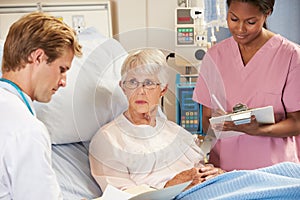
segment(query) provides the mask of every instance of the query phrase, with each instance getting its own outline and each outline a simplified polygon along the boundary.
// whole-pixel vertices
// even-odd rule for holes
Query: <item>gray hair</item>
[[[162,87],[164,87],[168,82],[168,77],[167,68],[169,67],[166,61],[166,58],[162,51],[158,49],[152,49],[148,48],[150,49],[145,49],[137,50],[133,52],[129,53],[128,57],[125,60],[122,66],[121,72],[122,80],[123,81],[125,80],[128,72],[132,72],[137,75],[141,74],[152,75],[156,76],[160,82]]]

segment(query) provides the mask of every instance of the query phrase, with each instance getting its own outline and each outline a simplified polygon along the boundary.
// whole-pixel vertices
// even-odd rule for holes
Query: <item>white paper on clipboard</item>
[[[210,118],[209,120],[211,125],[222,123],[226,121],[235,121],[237,118],[241,123],[243,122],[247,122],[249,116],[254,115],[255,115],[257,121],[262,124],[271,124],[275,123],[274,115],[273,106],[265,106],[267,107],[263,107],[251,109],[244,111],[243,111],[236,113],[232,113],[215,117]],[[231,137],[244,134],[244,133],[233,131],[214,131],[217,139]]]

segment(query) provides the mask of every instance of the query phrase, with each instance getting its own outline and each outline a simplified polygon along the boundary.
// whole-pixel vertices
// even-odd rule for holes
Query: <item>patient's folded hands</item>
[[[204,179],[207,180],[221,174],[225,173],[225,171],[220,168],[215,167],[211,164],[206,164],[203,166],[199,167],[199,172]]]
[[[168,187],[182,183],[193,180],[192,181],[192,183],[186,188],[184,189],[186,190],[209,179],[225,172],[225,171],[219,168],[215,168],[212,164],[208,164],[192,168],[188,170],[183,171],[175,176],[165,184],[165,187]]]

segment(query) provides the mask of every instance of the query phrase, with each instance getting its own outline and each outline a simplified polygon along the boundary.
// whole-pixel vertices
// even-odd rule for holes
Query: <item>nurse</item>
[[[239,103],[245,104],[250,108],[255,108],[267,106],[273,106],[276,122],[272,124],[259,124],[253,115],[249,124],[236,125],[232,122],[226,122],[220,126],[211,127],[216,132],[220,132],[222,138],[217,140],[215,145],[210,153],[210,162],[226,170],[243,169],[254,169],[267,166],[286,161],[299,162],[300,144],[300,76],[300,47],[278,34],[273,33],[266,28],[266,21],[273,11],[275,0],[227,0],[228,7],[227,22],[232,36],[209,49],[202,63],[193,98],[197,102],[203,105],[203,125],[206,132],[209,128],[209,118],[219,113],[219,107],[214,99],[218,99],[225,112],[231,112],[233,107]],[[227,137],[229,135],[237,135],[236,132],[241,134],[237,136]]]
[[[190,187],[218,174],[223,173],[223,170],[215,168],[211,165],[204,166],[199,163],[203,160],[203,152],[196,144],[191,134],[178,125],[164,118],[157,116],[160,99],[166,94],[168,87],[167,81],[168,73],[164,54],[160,51],[156,49],[143,49],[131,53],[124,62],[121,71],[122,78],[120,82],[120,85],[129,102],[129,106],[127,110],[112,121],[101,128],[92,139],[90,145],[90,157],[91,171],[93,176],[103,191],[108,184],[123,190],[136,186],[143,185],[156,188],[161,188],[192,180]]]
[[[49,102],[53,94],[61,87],[66,86],[66,72],[70,69],[73,56],[81,56],[81,47],[78,43],[76,37],[75,32],[60,20],[42,13],[31,13],[22,17],[11,26],[5,41],[3,54],[2,67],[2,77],[0,80],[0,151],[0,199],[32,199],[57,200],[62,198],[59,186],[54,172],[51,165],[51,144],[49,134],[44,124],[36,118],[32,101]]]

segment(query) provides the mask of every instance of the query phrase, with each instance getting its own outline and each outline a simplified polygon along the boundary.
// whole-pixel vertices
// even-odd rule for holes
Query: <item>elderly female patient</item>
[[[161,188],[192,180],[188,188],[218,174],[223,173],[223,169],[215,168],[211,165],[202,165],[200,164],[203,159],[203,153],[200,148],[196,145],[194,139],[191,134],[181,127],[173,122],[157,116],[159,102],[161,97],[164,96],[168,89],[167,78],[167,65],[164,54],[160,51],[155,49],[145,49],[129,54],[122,67],[121,73],[122,79],[119,84],[127,98],[129,103],[128,109],[122,114],[100,129],[92,139],[90,145],[90,161],[92,174],[103,191],[108,183],[120,189],[127,189],[134,186],[145,184],[151,187]]]

